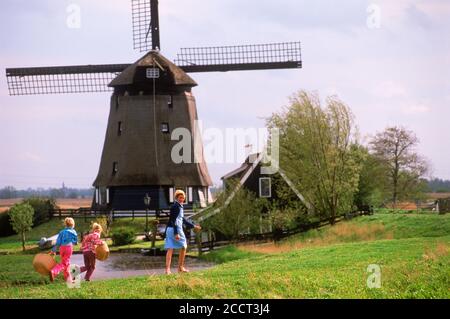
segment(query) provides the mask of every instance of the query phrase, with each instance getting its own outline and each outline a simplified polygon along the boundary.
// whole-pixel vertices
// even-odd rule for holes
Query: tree
[[[281,113],[273,114],[268,123],[268,128],[278,128],[280,133],[280,167],[286,172],[297,188],[311,205],[315,213],[322,219],[326,218],[333,224],[338,216],[352,209],[354,193],[357,189],[363,154],[357,149],[351,147],[355,139],[352,115],[349,108],[336,97],[329,97],[326,101],[326,107],[322,107],[319,97],[315,94],[300,91],[291,98],[290,106]]]
[[[392,202],[395,208],[398,200],[416,197],[423,187],[423,181],[421,178],[428,172],[428,165],[425,159],[418,154],[415,149],[419,142],[414,132],[407,130],[402,127],[388,127],[383,132],[377,133],[370,143],[372,153],[378,160],[381,164],[387,166],[386,175]]]
[[[47,221],[51,218],[53,212],[57,207],[55,199],[51,198],[46,198],[32,197],[22,201],[22,203],[31,205],[30,206],[34,209],[33,224],[35,227]]]
[[[17,190],[12,186],[7,186],[1,189],[0,190],[0,199],[8,199],[17,198]]]
[[[33,219],[34,211],[31,205],[21,203],[23,204],[16,204],[9,209],[9,214],[11,222],[12,228],[13,226],[14,231],[21,235],[22,245],[23,251],[25,251],[25,233],[30,230],[33,224]]]
[[[211,230],[222,234],[232,240],[237,240],[244,234],[251,234],[258,233],[260,229],[260,219],[261,215],[268,205],[266,198],[257,198],[254,193],[242,187],[236,191],[232,200],[226,206],[225,202],[236,188],[238,181],[229,181],[230,185],[228,189],[219,194],[213,207],[219,207],[221,208],[220,212],[209,218],[203,223],[202,227],[206,230]]]
[[[354,203],[357,208],[361,208],[366,205],[379,207],[384,203],[387,196],[387,181],[385,177],[387,169],[374,155],[369,153],[369,149],[361,145],[353,145],[356,147],[364,154],[364,159],[362,162],[362,166],[358,186],[358,190],[354,197]]]

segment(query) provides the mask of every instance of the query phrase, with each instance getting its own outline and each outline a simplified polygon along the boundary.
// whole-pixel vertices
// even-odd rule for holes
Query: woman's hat
[[[177,198],[178,198],[179,195],[182,195],[186,198],[185,192],[182,190],[176,190],[175,193],[174,197]]]

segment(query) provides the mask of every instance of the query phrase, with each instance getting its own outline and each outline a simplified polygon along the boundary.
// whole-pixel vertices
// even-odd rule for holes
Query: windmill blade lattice
[[[130,64],[115,64],[111,65],[96,65],[74,66],[45,67],[23,68],[12,68],[6,69],[6,73],[9,93],[11,95],[55,94],[72,93],[105,92],[113,90],[107,86],[111,81],[126,68]]]
[[[212,47],[182,48],[174,62],[186,72],[213,72],[218,71],[223,72],[228,71],[251,70],[273,69],[294,68],[302,68],[301,51],[301,46],[300,42],[291,42],[287,43],[280,43],[249,45]]]
[[[160,49],[159,24],[159,19],[158,0],[131,0],[132,8],[133,39],[134,48],[142,52],[151,50]]]

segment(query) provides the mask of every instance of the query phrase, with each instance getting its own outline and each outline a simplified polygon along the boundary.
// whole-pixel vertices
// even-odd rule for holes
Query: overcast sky
[[[233,128],[264,127],[264,118],[288,104],[288,97],[300,89],[318,92],[322,98],[335,93],[351,107],[363,139],[390,125],[401,125],[415,132],[420,140],[419,151],[431,162],[433,176],[450,179],[450,0],[344,0],[340,1],[324,0],[160,0],[161,52],[172,61],[181,47],[226,45],[298,41],[302,43],[303,69],[221,73],[191,74],[200,86],[194,88],[199,116],[205,128]],[[63,182],[70,187],[89,187],[96,176],[104,140],[109,109],[109,93],[28,96],[10,97],[7,91],[6,79],[3,72],[0,82],[0,187],[12,185],[18,188],[60,186]],[[130,63],[144,55],[133,50],[130,0],[2,0],[0,6],[0,68],[59,65]],[[241,158],[234,163],[209,165],[210,174],[216,184],[224,174],[240,165]],[[70,28],[67,23],[71,3],[80,8],[80,28]]]

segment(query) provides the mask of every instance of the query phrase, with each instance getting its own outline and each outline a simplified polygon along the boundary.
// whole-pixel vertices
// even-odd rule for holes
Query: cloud
[[[431,110],[432,109],[428,106],[424,104],[416,104],[418,105],[414,105],[406,106],[402,108],[402,112],[407,115],[418,115],[426,113],[429,113]]]
[[[44,162],[43,158],[39,155],[34,153],[29,152],[25,152],[19,156],[19,159],[23,161],[37,163],[44,163]]]
[[[372,93],[378,97],[387,98],[402,97],[406,97],[408,94],[408,90],[401,84],[394,81],[384,81],[386,82],[379,83],[372,91]]]

